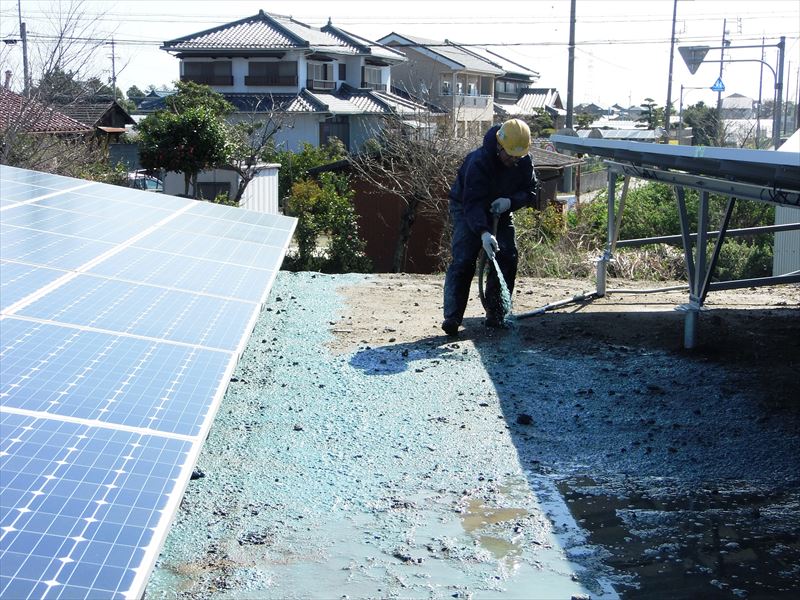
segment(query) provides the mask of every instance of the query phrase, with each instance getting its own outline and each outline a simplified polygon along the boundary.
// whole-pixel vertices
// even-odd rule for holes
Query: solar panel
[[[295,219],[8,167],[0,165],[0,306],[0,598],[129,598],[141,595],[236,363],[265,300],[294,231]]]

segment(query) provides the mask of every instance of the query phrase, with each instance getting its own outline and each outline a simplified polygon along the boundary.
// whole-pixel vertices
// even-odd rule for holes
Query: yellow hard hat
[[[496,135],[497,140],[507,154],[517,157],[521,157],[527,154],[531,141],[530,129],[526,123],[519,119],[511,119],[504,122],[501,126]]]

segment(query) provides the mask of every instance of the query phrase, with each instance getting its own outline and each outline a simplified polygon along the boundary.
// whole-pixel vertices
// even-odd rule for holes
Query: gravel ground
[[[480,323],[478,299],[471,302],[465,329],[456,340],[440,336],[441,276],[341,276],[281,273],[233,378],[197,467],[205,474],[191,483],[147,591],[147,598],[574,598],[794,598],[800,595],[800,427],[797,371],[800,363],[800,289],[795,285],[711,294],[700,320],[698,348],[682,350],[682,315],[672,309],[686,300],[686,294],[616,295],[516,322],[508,331],[485,330]],[[588,281],[522,280],[514,293],[517,314],[592,288]]]

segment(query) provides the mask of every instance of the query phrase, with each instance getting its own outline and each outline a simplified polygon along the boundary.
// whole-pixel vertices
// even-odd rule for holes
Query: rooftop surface
[[[471,299],[463,334],[457,339],[440,336],[441,276],[281,274],[233,377],[197,466],[205,475],[191,483],[147,592],[147,598],[244,598],[569,598],[590,593],[592,598],[730,598],[732,593],[788,599],[796,588],[800,551],[797,547],[800,445],[795,366],[800,358],[800,288],[788,286],[710,294],[703,318],[703,343],[693,354],[681,350],[682,316],[673,310],[686,294],[622,295],[516,322],[510,330],[498,332],[482,327],[477,296]],[[524,280],[514,293],[516,314],[591,288],[591,281]]]

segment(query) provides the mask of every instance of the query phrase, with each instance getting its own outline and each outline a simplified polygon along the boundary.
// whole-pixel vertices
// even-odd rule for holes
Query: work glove
[[[500,197],[492,202],[491,207],[491,212],[498,215],[506,212],[510,209],[511,203],[511,199],[506,197]]]
[[[488,231],[484,231],[481,236],[481,239],[484,251],[488,259],[493,259],[496,253],[499,249],[498,243],[495,237]]]

